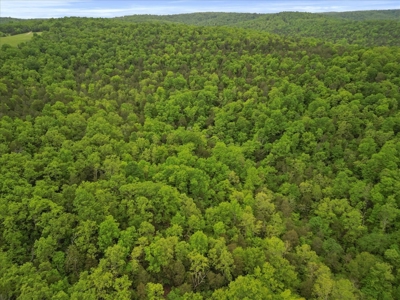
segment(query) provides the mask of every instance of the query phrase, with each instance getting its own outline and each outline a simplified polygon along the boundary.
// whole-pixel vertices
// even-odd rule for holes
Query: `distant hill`
[[[216,13],[218,12],[166,15],[161,16],[155,15],[137,15],[121,17],[115,19],[131,22],[144,22],[148,21],[159,22],[170,22],[204,26],[228,26],[265,31],[287,36],[300,37],[309,37],[327,40],[336,43],[341,43],[358,44],[366,46],[400,46],[400,10],[385,10],[383,11],[364,11],[332,13],[323,13],[283,12],[275,14],[226,13]]]
[[[126,16],[119,19],[126,21],[140,22],[147,21],[159,21],[181,23],[192,25],[209,26],[219,26],[234,25],[238,23],[256,19],[265,14],[236,13],[212,12],[205,12],[203,13],[177,14],[175,15],[138,15]]]
[[[24,19],[20,19],[8,17],[0,17],[0,24],[10,23],[11,22],[21,21]]]
[[[291,12],[284,12],[273,14],[241,13],[209,12],[190,13],[186,14],[162,15],[135,15],[120,17],[115,19],[121,19],[127,21],[141,22],[146,21],[165,21],[196,25],[232,25],[244,22],[258,19],[261,20],[265,18],[272,18],[275,16],[285,14],[290,14],[297,15],[301,17],[308,16],[307,18],[320,18],[331,17],[339,19],[344,19],[356,21],[381,20],[391,20],[400,21],[400,9],[396,10],[380,10],[362,11],[340,12],[313,13]]]
[[[244,28],[260,30],[287,36],[302,37],[310,37],[327,40],[336,43],[344,43],[357,44],[369,46],[400,46],[400,21],[390,20],[376,20],[368,19],[361,21],[357,21],[339,17],[339,15],[335,16],[328,14],[320,14],[293,12],[283,12],[276,14],[266,14],[254,20],[237,23],[233,26]]]
[[[378,10],[362,11],[340,12],[328,12],[323,14],[331,16],[333,17],[342,18],[346,19],[359,21],[372,20],[395,20],[400,21],[400,10],[398,9],[396,10]]]
[[[113,18],[111,20],[138,23],[146,22],[165,23],[176,23],[200,26],[226,26],[265,31],[285,36],[289,36],[297,38],[314,38],[334,43],[347,44],[357,44],[363,46],[400,46],[400,10],[377,10],[373,11],[333,12],[321,13],[285,12],[273,14],[236,13],[211,12],[169,15],[135,15]],[[0,18],[0,35],[13,35],[31,31],[35,32],[46,31],[56,23],[58,19],[34,19],[29,20],[10,18]]]

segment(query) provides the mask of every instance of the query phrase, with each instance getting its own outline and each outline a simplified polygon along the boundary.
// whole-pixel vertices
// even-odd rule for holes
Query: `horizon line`
[[[9,19],[30,20],[51,19],[74,18],[86,18],[99,19],[97,18],[105,19],[122,18],[132,16],[170,16],[179,15],[204,14],[220,13],[223,14],[248,14],[267,15],[285,13],[304,13],[315,14],[338,13],[360,12],[375,11],[395,11],[400,9],[396,8],[390,8],[388,9],[374,9],[358,10],[338,11],[334,11],[314,12],[285,10],[277,12],[264,13],[254,12],[240,12],[234,11],[230,12],[222,11],[204,11],[176,13],[158,14],[132,14],[120,16],[105,17],[97,16],[99,17],[81,16],[71,16],[73,15],[67,16],[68,15],[57,17],[45,17],[29,18],[25,18],[9,16],[6,17],[0,16],[0,19]]]

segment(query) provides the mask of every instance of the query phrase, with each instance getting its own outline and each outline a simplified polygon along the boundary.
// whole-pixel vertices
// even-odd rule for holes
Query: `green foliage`
[[[389,19],[394,20],[398,20],[400,16],[400,10],[396,9],[392,10],[380,10],[362,11],[340,12],[329,12],[324,14],[326,14],[333,17],[349,19],[354,20],[387,20]]]
[[[160,22],[146,22],[151,16],[127,17],[123,20],[72,18],[7,22],[0,25],[0,31],[7,35],[38,28],[45,32],[16,47],[2,45],[0,56],[0,299],[297,299],[397,299],[399,295],[400,241],[400,149],[399,92],[400,48],[381,29],[398,22],[371,12],[364,18],[358,12],[347,17],[286,13],[276,15],[210,14],[167,16]],[[176,23],[189,21],[193,24],[253,27],[260,24],[260,30],[278,23],[286,37],[240,28],[195,26]],[[379,31],[379,36],[361,44],[364,28]],[[333,44],[334,39],[353,37],[359,45]],[[325,37],[331,41],[298,38],[302,36],[323,37],[329,25],[333,28]],[[291,37],[294,27],[304,31]],[[381,43],[384,47],[366,47]],[[397,24],[389,34],[396,34]]]
[[[219,13],[213,12],[170,15],[161,16],[151,15],[139,15],[127,16],[117,19],[122,21],[133,22],[154,22],[169,23],[171,22],[202,26],[230,26],[264,31],[294,37],[304,37],[321,39],[339,43],[349,44],[374,45],[386,45],[399,46],[398,38],[400,31],[400,21],[399,23],[400,10],[382,10],[380,11],[369,11],[318,13],[283,12],[275,14],[226,13]]]

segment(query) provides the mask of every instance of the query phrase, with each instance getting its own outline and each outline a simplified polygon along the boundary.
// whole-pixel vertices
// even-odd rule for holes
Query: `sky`
[[[138,14],[155,14],[160,15],[199,12],[237,12],[260,13],[275,13],[283,11],[297,11],[316,12],[339,11],[370,10],[389,9],[400,9],[400,0],[371,0],[367,1],[363,0],[309,0],[234,0],[171,0],[149,0],[145,1],[139,0],[44,0],[37,1],[33,0],[0,0],[0,17],[31,18],[54,18],[68,16],[103,17],[111,17]]]

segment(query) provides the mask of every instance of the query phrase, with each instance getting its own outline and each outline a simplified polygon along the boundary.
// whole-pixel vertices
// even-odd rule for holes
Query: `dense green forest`
[[[337,43],[344,43],[357,44],[365,46],[400,46],[400,10],[387,10],[383,11],[367,11],[317,14],[316,13],[285,12],[274,14],[227,13],[198,13],[160,16],[150,15],[140,15],[126,16],[119,19],[132,22],[154,21],[161,22],[174,22],[192,25],[211,26],[227,26],[259,30],[292,37],[305,37],[321,39]]]
[[[265,14],[235,13],[208,12],[204,13],[190,13],[186,14],[164,15],[137,15],[127,16],[116,18],[125,21],[139,22],[148,21],[171,22],[177,23],[181,23],[189,25],[208,26],[225,26],[234,25],[245,21],[254,20],[260,18],[260,16],[265,16]]]
[[[20,19],[8,17],[0,17],[0,24],[3,24],[12,22],[16,22],[25,21],[22,19]]]
[[[121,21],[139,23],[144,22],[167,23],[176,23],[201,26],[226,26],[257,30],[297,38],[314,38],[341,44],[355,44],[363,46],[400,46],[400,9],[398,10],[362,11],[348,12],[314,13],[290,12],[284,12],[273,14],[239,13],[226,13],[216,12],[164,15],[136,15],[113,18],[117,22]],[[30,31],[39,32],[46,30],[57,20],[53,19],[28,19],[0,18],[0,36],[13,35]]]
[[[147,22],[143,16],[142,22],[128,22],[117,19],[66,18],[45,20],[13,21],[0,25],[0,31],[9,34],[19,33],[23,30],[44,32],[17,46],[1,45],[0,53],[0,299],[375,299],[400,299],[400,49],[388,39],[385,46],[343,43],[337,44],[328,39],[302,38],[228,26],[198,26],[168,22]],[[380,28],[381,21],[368,21]]]
[[[0,37],[9,36],[31,32],[35,32],[48,31],[51,25],[55,24],[56,20],[52,19],[48,20],[46,19],[42,19],[23,20],[19,19],[8,21],[4,20],[8,18],[4,18],[2,23],[0,18]]]
[[[359,11],[337,12],[331,12],[325,13],[323,14],[329,15],[335,17],[348,19],[355,20],[395,20],[399,21],[400,19],[400,9],[394,9],[392,10],[381,10]]]

